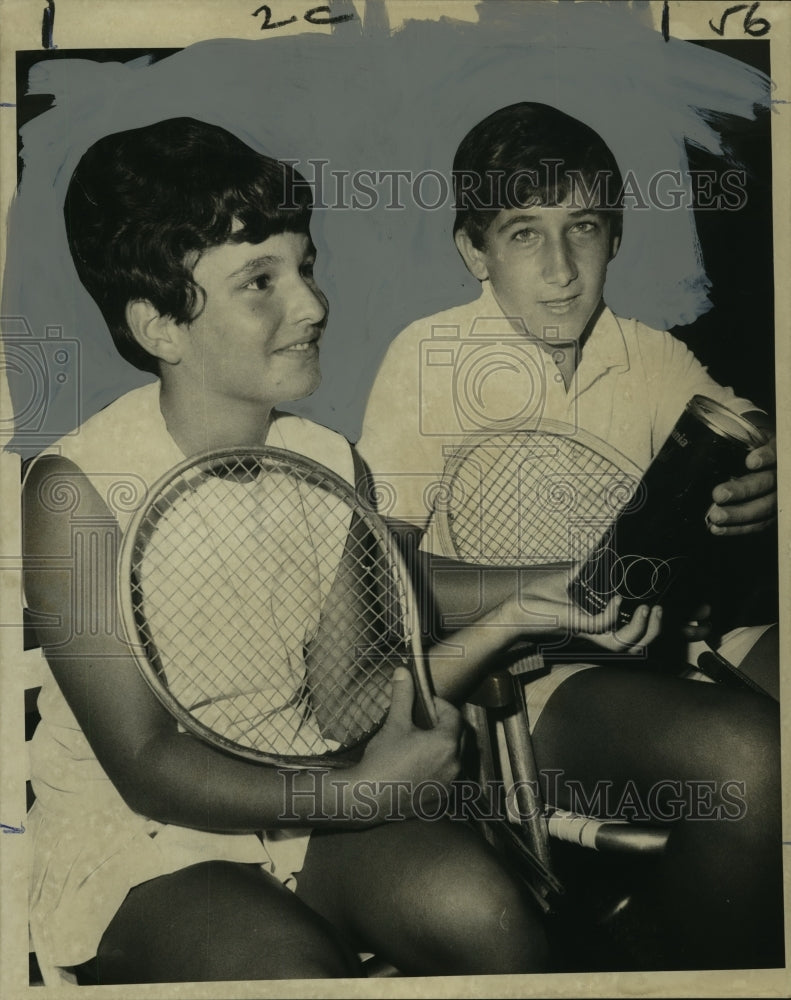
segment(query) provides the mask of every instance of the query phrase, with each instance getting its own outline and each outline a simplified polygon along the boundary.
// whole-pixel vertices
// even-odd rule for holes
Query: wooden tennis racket
[[[467,561],[496,566],[534,566],[578,563],[588,558],[626,506],[639,500],[640,470],[634,463],[596,436],[559,422],[544,421],[534,429],[473,435],[460,445],[447,462],[434,513],[442,554]]]
[[[639,468],[607,443],[570,425],[546,420],[531,429],[473,434],[448,459],[434,506],[431,547],[440,555],[476,564],[501,567],[519,567],[584,564],[607,537],[621,512],[641,501]],[[536,656],[518,658],[508,666],[511,684],[500,678],[500,690],[509,690],[510,712],[502,721],[511,772],[523,796],[524,827],[530,847],[545,868],[551,868],[547,837],[577,842],[584,846],[644,853],[661,852],[667,843],[667,831],[635,828],[552,809],[545,810],[539,798],[539,776],[532,749],[522,687],[523,676],[536,669]],[[632,616],[624,611],[623,624]],[[575,577],[569,590],[580,582]]]
[[[428,728],[436,717],[409,577],[384,523],[344,479],[319,464],[291,451],[268,448],[217,451],[182,463],[155,485],[125,532],[119,560],[119,597],[124,630],[140,671],[158,699],[184,729],[226,752],[271,765],[342,767],[359,758],[367,740],[382,726],[390,705],[390,681],[395,666],[408,666],[415,681],[415,722]]]

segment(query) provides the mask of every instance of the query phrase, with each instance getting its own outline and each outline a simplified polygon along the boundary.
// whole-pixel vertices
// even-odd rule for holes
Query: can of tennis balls
[[[707,517],[712,507],[712,490],[718,485],[746,473],[745,455],[766,441],[766,434],[748,420],[709,398],[698,394],[691,399],[667,439],[642,478],[637,489],[568,588],[571,596],[588,614],[599,614],[616,595],[622,598],[620,621],[627,622],[638,605],[656,603],[666,595],[688,561],[700,553],[708,535]]]

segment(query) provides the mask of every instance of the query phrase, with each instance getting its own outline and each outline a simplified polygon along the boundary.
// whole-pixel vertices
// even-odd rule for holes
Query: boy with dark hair
[[[619,249],[622,229],[621,174],[611,151],[592,129],[555,108],[524,102],[495,111],[471,130],[458,147],[453,166],[457,203],[453,239],[468,269],[482,284],[478,300],[414,322],[390,345],[369,398],[359,448],[379,480],[390,483],[394,500],[391,516],[425,529],[431,515],[432,485],[441,473],[448,448],[487,425],[509,430],[546,417],[589,432],[611,444],[644,470],[665,440],[690,397],[703,393],[765,427],[766,414],[714,381],[686,347],[670,335],[615,316],[601,298],[608,265]],[[762,529],[776,514],[775,444],[773,439],[748,455],[746,475],[715,490],[709,518],[713,534],[731,534]],[[482,377],[473,383],[476,364]]]
[[[611,238],[620,238],[622,229],[622,176],[615,157],[598,134],[586,125],[549,106],[521,102],[502,109],[487,117],[469,132],[460,143],[454,159],[453,172],[456,207],[454,236],[463,229],[477,248],[483,249],[494,214],[505,208],[520,208],[529,204],[558,205],[568,197],[576,208],[590,208],[607,213]]]
[[[621,244],[621,176],[611,151],[593,130],[553,107],[524,102],[497,110],[472,129],[460,144],[454,162],[457,205],[454,241],[469,271],[481,282],[480,298],[413,323],[391,343],[370,394],[358,448],[370,466],[395,527],[423,536],[423,548],[444,557],[430,526],[446,459],[471,434],[531,427],[544,418],[604,440],[645,471],[691,397],[700,393],[759,423],[767,420],[750,402],[716,383],[687,348],[669,334],[614,315],[602,301],[607,268]],[[590,791],[604,780],[616,796],[630,788],[647,795],[672,774],[678,789],[711,773],[739,780],[747,764],[754,711],[777,720],[777,706],[764,699],[637,668],[629,661],[592,668],[584,663],[560,665],[525,688],[537,764]],[[782,962],[782,902],[779,833],[761,863],[750,848],[748,868],[722,862],[757,816],[749,812],[730,828],[686,821],[674,825],[672,858],[664,858],[657,881],[642,888],[646,908],[665,922],[668,967],[692,968],[773,965]],[[566,592],[568,569],[509,573],[483,566],[467,568],[432,558],[429,562],[437,610],[468,621],[517,590],[525,601],[542,594]],[[713,534],[759,531],[774,519],[776,507],[774,436],[747,455],[745,476],[715,488],[709,520]],[[766,731],[761,779],[773,824],[778,823],[780,800],[778,741]],[[629,641],[610,647],[622,656],[641,649],[658,635],[661,609],[639,609],[630,623]],[[550,803],[569,808],[565,790],[549,787]],[[677,892],[685,881],[698,887],[695,896],[681,904]],[[736,899],[743,918],[728,916]]]

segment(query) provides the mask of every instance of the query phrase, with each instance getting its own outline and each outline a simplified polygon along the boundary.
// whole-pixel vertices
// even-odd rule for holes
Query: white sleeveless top
[[[295,886],[294,874],[302,868],[310,834],[309,830],[274,830],[259,836],[209,833],[153,821],[130,810],[100,766],[51,673],[46,669],[38,704],[41,719],[31,743],[31,779],[36,799],[28,821],[33,845],[30,896],[30,920],[37,951],[52,965],[70,966],[94,957],[102,935],[132,886],[208,859],[261,864],[286,885]],[[155,481],[185,458],[167,431],[159,406],[159,382],[129,392],[83,424],[75,435],[64,437],[44,453],[65,456],[85,474],[123,530]],[[303,418],[276,413],[265,444],[297,452],[327,466],[353,485],[354,465],[350,444],[338,434]],[[330,581],[343,547],[343,538],[326,555],[323,578]],[[271,652],[272,657],[296,657],[296,649],[284,648],[280,632]],[[276,568],[272,567],[270,593],[279,592]],[[293,638],[301,646],[301,635]]]

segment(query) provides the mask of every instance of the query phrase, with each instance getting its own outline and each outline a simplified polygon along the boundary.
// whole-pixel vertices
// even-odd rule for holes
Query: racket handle
[[[534,755],[522,685],[518,677],[512,675],[508,677],[512,686],[513,702],[511,711],[503,720],[503,726],[511,770],[516,783],[516,799],[523,825],[529,840],[530,847],[542,865],[551,872],[552,867],[546,818],[541,795],[539,774]]]
[[[420,728],[425,730],[429,730],[434,728],[438,720],[438,716],[433,696],[430,693],[424,694],[416,684],[414,698],[412,718],[415,725]]]
[[[546,812],[549,835],[554,838],[598,851],[649,855],[658,855],[664,853],[669,837],[669,830],[653,827],[635,826],[627,823],[594,819],[564,810],[548,808]]]
[[[708,648],[699,655],[697,662],[698,669],[713,681],[738,690],[749,690],[754,693],[768,697],[772,697],[768,692],[717,652]]]

